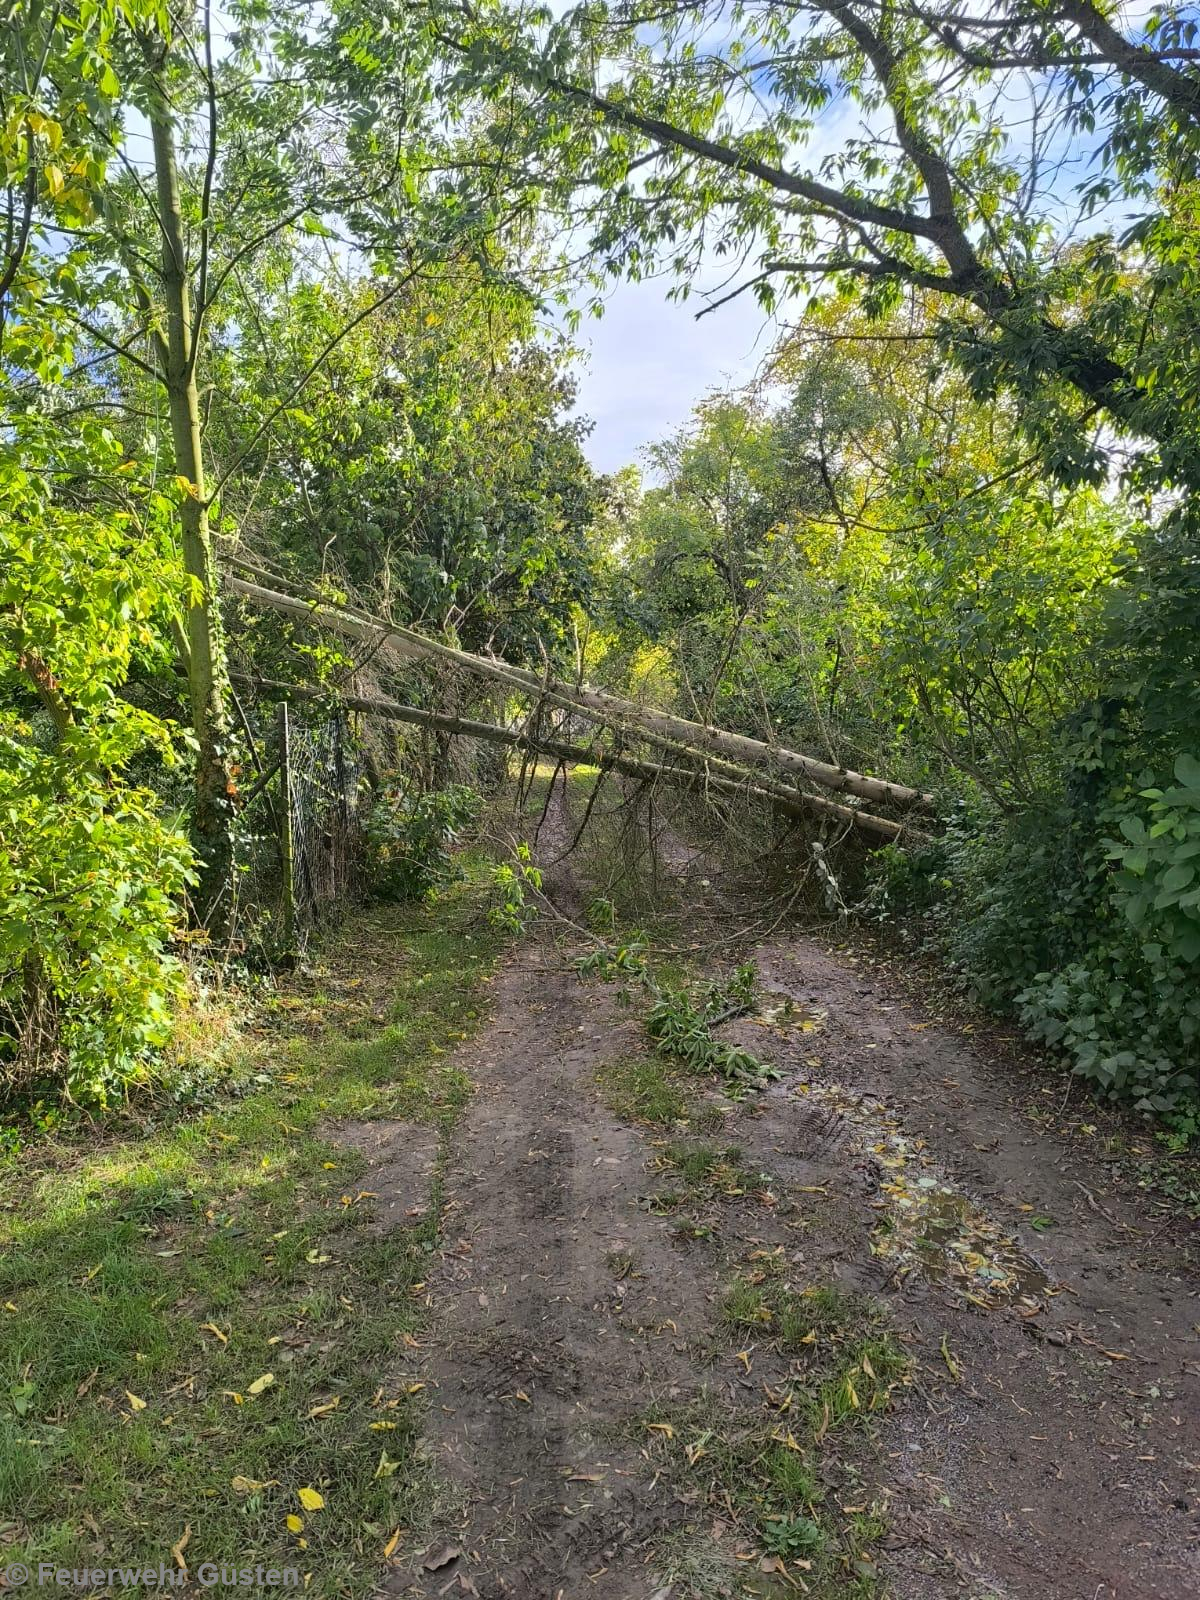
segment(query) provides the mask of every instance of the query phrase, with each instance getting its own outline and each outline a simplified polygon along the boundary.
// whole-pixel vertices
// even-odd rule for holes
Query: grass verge
[[[434,1489],[417,1450],[421,1389],[414,1370],[423,1320],[422,1280],[437,1234],[437,1194],[415,1225],[384,1233],[371,1225],[376,1198],[362,1191],[363,1157],[336,1142],[340,1119],[400,1118],[446,1131],[471,1090],[448,1054],[476,1025],[499,938],[481,915],[480,889],[468,881],[432,907],[393,908],[356,918],[343,928],[314,979],[279,994],[232,1098],[92,1151],[32,1148],[5,1173],[7,1194],[0,1220],[0,1541],[9,1560],[79,1567],[216,1562],[298,1567],[312,1593],[363,1594],[427,1516]]]

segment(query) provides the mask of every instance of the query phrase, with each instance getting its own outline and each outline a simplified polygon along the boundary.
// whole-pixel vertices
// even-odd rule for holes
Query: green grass
[[[803,1394],[796,1397],[801,1411],[819,1437],[845,1422],[859,1420],[888,1406],[895,1387],[906,1379],[910,1362],[891,1334],[878,1304],[867,1297],[852,1295],[829,1285],[794,1290],[769,1270],[733,1280],[722,1304],[723,1319],[734,1334],[752,1333],[775,1344],[790,1355],[810,1358]]]
[[[710,1392],[687,1404],[651,1408],[639,1419],[642,1438],[656,1467],[676,1486],[687,1504],[706,1504],[723,1522],[733,1516],[744,1542],[751,1539],[764,1554],[782,1557],[793,1578],[803,1576],[804,1592],[821,1600],[869,1600],[880,1592],[870,1547],[886,1530],[876,1511],[862,1506],[864,1492],[844,1463],[832,1463],[829,1441],[808,1438],[785,1412],[771,1419],[739,1412]],[[678,1530],[657,1553],[656,1569],[678,1585],[681,1596],[710,1600],[719,1595],[761,1592],[740,1586],[738,1568],[726,1565],[704,1538],[704,1522]],[[842,1484],[853,1484],[853,1497],[861,1509],[843,1508],[846,1492],[832,1493],[823,1479],[831,1472]]]
[[[691,1118],[696,1098],[694,1085],[689,1085],[683,1076],[657,1057],[637,1056],[605,1064],[597,1074],[605,1104],[625,1121],[646,1123],[663,1128],[686,1122]]]
[[[741,1146],[720,1147],[702,1142],[674,1141],[664,1146],[658,1153],[657,1164],[678,1174],[690,1189],[699,1193],[714,1192],[730,1197],[765,1190],[769,1185],[769,1179],[759,1171],[743,1166]]]
[[[879,1592],[871,1545],[886,1531],[847,1456],[846,1430],[866,1424],[889,1404],[897,1386],[906,1382],[910,1365],[874,1302],[824,1285],[798,1292],[784,1282],[782,1262],[769,1261],[765,1267],[731,1282],[722,1305],[723,1321],[736,1337],[775,1344],[792,1358],[789,1377],[754,1407],[735,1407],[709,1391],[689,1402],[652,1407],[639,1418],[638,1433],[655,1463],[679,1488],[688,1504],[699,1500],[723,1518],[733,1514],[743,1534],[802,1577],[808,1594],[830,1600],[866,1600]],[[703,1554],[702,1523],[693,1536],[679,1538],[663,1552],[664,1573],[680,1584],[682,1594],[703,1600],[736,1587],[737,1574],[708,1570]]]
[[[299,1565],[314,1592],[365,1592],[380,1573],[383,1549],[395,1528],[421,1526],[434,1490],[416,1449],[422,1400],[413,1375],[423,1319],[421,1284],[437,1235],[437,1194],[419,1225],[379,1236],[370,1227],[372,1199],[362,1194],[363,1157],[335,1142],[341,1118],[398,1117],[447,1129],[471,1090],[447,1054],[475,1026],[498,938],[481,919],[477,890],[465,885],[433,908],[390,909],[343,928],[316,993],[281,995],[269,1044],[255,1046],[232,1095],[195,1114],[85,1153],[77,1145],[28,1151],[6,1172],[8,1200],[0,1221],[0,1518],[9,1558],[71,1565],[172,1563],[171,1548],[190,1527],[186,1560]],[[325,1507],[307,1512],[296,1497],[301,1488],[317,1490]],[[289,1514],[304,1519],[299,1533],[287,1528]]]
[[[712,1145],[675,1142],[666,1146],[660,1153],[660,1160],[681,1175],[688,1183],[700,1186],[706,1186],[736,1172],[741,1153],[738,1147],[721,1150]]]

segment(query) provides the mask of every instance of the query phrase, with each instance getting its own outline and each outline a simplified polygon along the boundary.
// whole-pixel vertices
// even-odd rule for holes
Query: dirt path
[[[793,1594],[802,1582],[758,1575],[741,1529],[664,1472],[647,1418],[699,1403],[742,1415],[775,1401],[796,1368],[763,1340],[743,1350],[719,1316],[730,1275],[772,1252],[798,1281],[868,1292],[884,1301],[914,1361],[915,1381],[830,1489],[835,1501],[863,1498],[862,1482],[889,1502],[879,1581],[901,1600],[1191,1600],[1200,1590],[1200,1299],[1180,1242],[1149,1225],[1131,1198],[1112,1192],[1107,1172],[1038,1126],[987,1059],[910,1007],[886,982],[804,940],[779,940],[753,953],[772,1004],[756,1023],[733,1024],[728,1034],[774,1059],[784,1073],[765,1095],[714,1118],[763,1185],[694,1199],[684,1213],[660,1203],[662,1134],[622,1121],[604,1104],[596,1073],[644,1049],[644,1039],[609,987],[577,978],[547,935],[520,948],[496,981],[492,1021],[463,1054],[478,1091],[455,1136],[446,1169],[444,1247],[427,1280],[437,1328],[427,1355],[428,1442],[450,1506],[428,1559],[396,1570],[391,1593],[541,1600],[660,1600],[726,1593]]]
[[[842,1108],[839,1149],[830,1171],[865,1161],[874,1182],[903,1179],[909,1213],[883,1237],[884,1257],[854,1253],[847,1267],[888,1300],[924,1363],[930,1388],[904,1408],[887,1430],[896,1465],[894,1527],[914,1544],[893,1562],[896,1591],[915,1600],[972,1593],[971,1581],[986,1578],[1003,1596],[1073,1600],[1178,1600],[1200,1593],[1200,1281],[1174,1230],[1147,1221],[1133,1198],[1114,1192],[1109,1173],[1030,1118],[1026,1085],[1005,1080],[987,1060],[908,1006],[886,979],[879,981],[804,940],[768,946],[756,953],[764,984],[827,1013],[824,1027],[805,1054],[813,1093]],[[771,1089],[763,1116],[773,1135],[796,1136],[796,1083],[789,1079]],[[1006,1276],[989,1282],[960,1253],[964,1241]],[[964,1381],[953,1385],[939,1348],[943,1334]]]

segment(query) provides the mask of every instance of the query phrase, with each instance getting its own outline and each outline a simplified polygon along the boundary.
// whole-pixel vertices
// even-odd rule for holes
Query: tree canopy
[[[12,0],[0,46],[2,595],[0,629],[6,837],[5,1050],[105,1093],[162,1039],[188,917],[216,948],[239,950],[238,887],[248,868],[247,802],[273,782],[262,752],[261,686],[405,707],[445,742],[466,721],[496,730],[498,683],[522,710],[520,740],[578,733],[537,722],[535,688],[554,682],[558,715],[642,716],[620,760],[749,784],[762,804],[853,827],[859,802],[936,795],[939,841],[891,868],[853,866],[864,905],[917,903],[967,982],[1069,1052],[1092,1079],[1173,1115],[1194,1091],[1192,978],[1200,947],[1195,824],[1197,576],[1200,47],[1186,6],[1131,13],[1078,0],[1010,0],[986,13],[897,0],[646,0],[539,10],[504,3],[163,4],[156,0]],[[697,340],[731,297],[751,296],[780,330],[754,386],[680,402],[681,427],[612,480],[593,472],[576,398],[575,326],[620,280],[659,278],[697,309]],[[378,659],[351,641],[364,616],[436,639],[454,673]],[[292,609],[268,617],[222,591],[234,571],[277,586]],[[335,643],[307,625],[315,603],[357,607],[358,622]],[[845,769],[861,786],[849,809],[795,785]],[[421,800],[422,828],[463,808]]]

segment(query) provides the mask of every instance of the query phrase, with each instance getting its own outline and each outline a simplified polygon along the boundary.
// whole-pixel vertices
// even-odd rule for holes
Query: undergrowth
[[[1200,1112],[1200,761],[1183,754],[1174,762],[1173,782],[1119,785],[1084,764],[1073,776],[1079,794],[1060,794],[1009,818],[963,808],[951,816],[944,837],[920,852],[881,851],[876,858],[877,880],[885,909],[917,920],[929,946],[949,965],[967,994],[996,1012],[1014,1014],[1029,1037],[1050,1047],[1100,1096],[1132,1105],[1189,1138],[1195,1135]]]
[[[364,1594],[377,1581],[388,1546],[402,1553],[428,1517],[434,1489],[416,1448],[422,1386],[412,1374],[424,1321],[422,1281],[437,1234],[437,1192],[414,1225],[379,1235],[360,1155],[337,1141],[340,1120],[386,1116],[447,1130],[471,1089],[447,1055],[478,1024],[484,984],[501,936],[486,923],[484,887],[461,883],[432,907],[386,908],[348,924],[320,970],[278,995],[236,1095],[86,1151],[68,1141],[33,1147],[8,1175],[8,1207],[0,1221],[0,1514],[10,1560],[90,1567],[102,1561],[174,1566],[173,1545],[193,1569],[200,1561],[299,1566],[312,1593]]]

